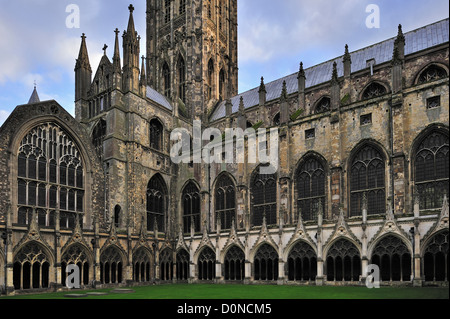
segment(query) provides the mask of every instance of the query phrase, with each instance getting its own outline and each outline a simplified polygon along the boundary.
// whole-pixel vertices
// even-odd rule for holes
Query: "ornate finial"
[[[104,46],[102,50],[104,51],[104,55],[106,55],[106,51],[108,47],[107,44],[104,44]]]
[[[287,89],[286,81],[283,81],[281,96],[281,100],[284,101],[286,101],[288,96]]]
[[[346,44],[345,47],[345,52],[343,60],[345,62],[350,61],[351,63],[351,56],[350,56],[348,44]]]
[[[118,28],[117,28],[113,31],[116,33],[117,37],[120,32]]]
[[[303,77],[305,77],[305,73],[303,65],[303,62],[300,62],[300,66],[299,71],[298,78]]]
[[[337,65],[336,60],[333,64],[332,78],[332,82],[336,82],[337,84],[338,80],[338,76]]]
[[[86,38],[85,33],[82,33],[81,39],[82,38],[84,41]]]
[[[134,7],[131,3],[130,6],[128,8],[131,14],[132,12],[133,14],[134,8]]]

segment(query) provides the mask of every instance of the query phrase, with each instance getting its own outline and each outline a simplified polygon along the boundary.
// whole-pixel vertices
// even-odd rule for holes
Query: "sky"
[[[238,0],[238,21],[239,89],[240,93],[259,86],[261,75],[266,83],[297,72],[301,60],[306,68],[343,55],[345,44],[349,44],[349,50],[354,51],[396,36],[398,24],[402,24],[404,33],[449,17],[449,4],[447,0],[313,0]],[[141,55],[145,55],[146,10],[145,0],[0,0],[0,126],[18,105],[27,104],[35,82],[41,101],[54,99],[74,116],[74,68],[80,45],[82,32],[86,34],[90,60],[94,75],[103,52],[104,43],[109,46],[107,53],[112,61],[115,27],[122,31],[126,29],[129,15],[128,6],[133,2],[136,29],[141,36]],[[373,17],[374,11],[365,11],[370,4],[379,7],[379,24],[377,28],[368,28],[366,20]],[[79,9],[79,25],[74,24],[73,15],[70,4],[75,4]]]

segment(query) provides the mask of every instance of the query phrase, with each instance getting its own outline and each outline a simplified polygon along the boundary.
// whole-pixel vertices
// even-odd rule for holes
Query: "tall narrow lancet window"
[[[386,194],[385,189],[385,161],[381,152],[376,148],[370,145],[366,145],[360,149],[352,159],[350,171],[350,212],[351,216],[362,216],[363,201],[364,193],[366,197],[369,215],[385,213]]]
[[[102,118],[95,127],[92,136],[92,141],[98,155],[101,157],[103,156],[103,142],[106,135],[106,130],[107,128],[106,123]]]
[[[80,153],[78,147],[68,134],[58,125],[51,123],[45,123],[34,128],[23,138],[18,151],[18,214],[17,223],[22,224],[30,224],[33,210],[35,210],[37,219],[40,226],[54,226],[55,209],[60,208],[61,228],[74,228],[76,215],[84,213],[84,170]]]
[[[317,220],[317,214],[320,205],[322,205],[323,212],[326,204],[325,197],[325,172],[324,167],[321,162],[311,155],[303,161],[297,172],[297,185],[298,197],[297,208],[302,214],[302,219],[305,221]]]
[[[254,174],[251,185],[251,198],[252,220],[252,226],[261,226],[263,222],[263,218],[266,217],[267,226],[277,224],[277,209],[276,211],[277,203],[277,174],[259,174],[259,172]]]
[[[230,229],[232,224],[232,220],[236,217],[235,214],[236,203],[235,188],[231,178],[223,174],[219,179],[217,183],[215,197],[215,202],[216,220],[220,221],[221,229]]]
[[[164,95],[169,98],[170,98],[171,94],[171,80],[170,69],[167,63],[164,63],[162,71],[163,75],[163,81]]]
[[[148,184],[147,189],[147,230],[152,231],[154,230],[156,225],[159,232],[165,232],[165,225],[167,208],[166,207],[167,188],[164,181],[160,175],[157,175],[152,178]]]
[[[180,100],[184,103],[186,103],[186,68],[184,60],[180,55],[180,57],[177,64],[178,82],[178,93]]]
[[[179,14],[181,15],[186,13],[186,0],[180,0],[179,7]]]
[[[171,0],[164,0],[164,22],[166,23],[170,22],[171,18]]]
[[[226,92],[225,77],[225,73],[223,69],[221,69],[219,73],[219,94],[220,94],[219,98],[220,100],[224,100],[226,97]]]
[[[207,76],[208,82],[208,98],[211,99],[213,98],[214,77],[214,63],[212,59],[210,59],[208,63],[208,68],[207,73],[208,71],[208,78]]]
[[[154,119],[150,121],[150,147],[156,150],[162,151],[163,149],[163,127],[160,121],[156,119]]]
[[[420,201],[420,209],[430,209],[441,208],[443,203],[443,198],[445,194],[449,195],[449,139],[448,135],[435,131],[422,139],[415,153],[414,164],[415,184]]]
[[[201,231],[200,224],[201,224],[200,217],[200,192],[196,185],[191,181],[184,189],[182,195],[183,220],[183,225],[184,233],[188,233],[191,231],[191,227],[193,227],[195,233]]]

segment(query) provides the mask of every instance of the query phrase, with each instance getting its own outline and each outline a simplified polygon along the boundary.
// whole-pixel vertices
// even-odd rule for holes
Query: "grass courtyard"
[[[0,297],[0,301],[3,299],[69,299],[64,296],[70,293],[79,294],[84,294],[88,292],[105,292],[109,294],[98,296],[91,295],[79,299],[139,299],[156,300],[160,299],[193,300],[199,299],[204,300],[225,300],[254,299],[258,300],[269,299],[293,300],[298,299],[385,299],[449,299],[449,288],[444,288],[426,287],[422,288],[402,287],[386,287],[378,289],[369,289],[365,287],[301,286],[249,285],[212,285],[204,284],[192,285],[162,285],[139,287],[133,287],[134,293],[112,293],[112,289],[88,290],[84,291],[78,290],[67,292]]]

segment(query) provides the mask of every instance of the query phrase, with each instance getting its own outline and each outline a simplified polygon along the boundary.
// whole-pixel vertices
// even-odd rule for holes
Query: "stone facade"
[[[139,36],[134,27],[132,5],[127,31],[123,34],[122,58],[117,29],[112,62],[104,55],[93,78],[84,34],[76,67],[76,117],[72,117],[55,101],[39,102],[18,106],[0,129],[0,230],[5,238],[0,247],[0,279],[9,293],[51,289],[65,289],[66,265],[78,264],[82,286],[135,285],[156,282],[226,282],[333,285],[364,285],[369,263],[379,265],[383,284],[448,285],[449,48],[448,35],[421,49],[409,42],[419,42],[419,35],[432,29],[448,27],[448,19],[406,34],[399,28],[397,37],[386,41],[383,54],[392,57],[382,61],[370,47],[350,53],[347,46],[342,57],[305,70],[302,63],[298,73],[268,84],[262,79],[259,88],[237,95],[237,1],[155,1],[147,0],[147,58],[139,56]],[[171,159],[171,134],[177,127],[192,132],[194,119],[202,120],[203,128],[277,128],[279,137],[278,172],[271,176],[260,176],[259,165],[246,161],[240,164],[173,163]],[[77,158],[80,174],[71,166]],[[243,155],[249,155],[247,140]],[[426,167],[434,167],[434,176]]]

